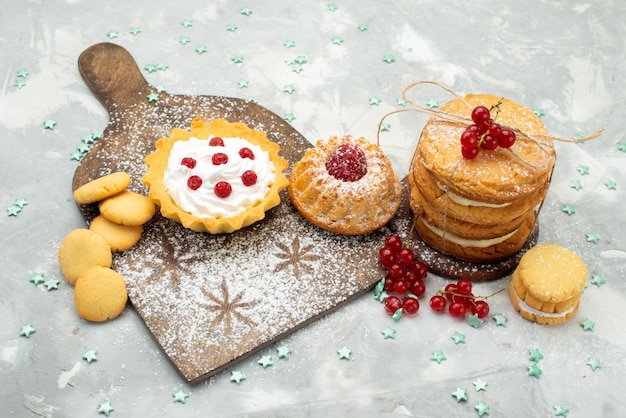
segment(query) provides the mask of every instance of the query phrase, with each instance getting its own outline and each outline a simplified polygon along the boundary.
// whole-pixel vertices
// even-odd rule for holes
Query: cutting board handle
[[[150,87],[130,53],[121,46],[111,43],[99,43],[88,48],[81,54],[78,60],[79,71],[86,83],[95,95],[104,105],[110,113],[114,110],[123,110],[140,101],[145,100],[150,91]]]

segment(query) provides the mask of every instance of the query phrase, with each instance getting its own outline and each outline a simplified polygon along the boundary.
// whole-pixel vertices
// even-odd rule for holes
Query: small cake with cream
[[[148,168],[142,180],[149,188],[148,197],[158,205],[163,216],[174,220],[186,227],[199,232],[220,233],[230,233],[265,218],[265,212],[280,203],[279,192],[289,184],[283,173],[289,163],[279,155],[279,145],[267,139],[266,133],[251,129],[243,123],[230,123],[221,118],[208,122],[196,117],[192,122],[190,131],[178,128],[173,129],[170,137],[162,138],[156,142],[156,151],[144,158]]]
[[[536,222],[538,210],[547,192],[556,156],[547,130],[539,118],[529,109],[510,100],[483,94],[454,99],[441,107],[441,113],[449,118],[431,117],[423,129],[419,143],[414,155],[408,177],[411,192],[410,203],[414,215],[415,227],[424,241],[439,252],[468,262],[491,263],[506,259],[520,250],[532,232]],[[487,121],[497,121],[499,125],[517,133],[517,139],[503,147],[490,148],[481,142],[485,149],[474,148],[475,154],[466,153],[461,138],[471,121],[472,110],[479,106],[488,108]],[[483,130],[481,140],[486,139]]]

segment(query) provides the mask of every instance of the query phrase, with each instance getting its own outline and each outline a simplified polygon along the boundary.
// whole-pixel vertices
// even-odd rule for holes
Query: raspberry
[[[188,187],[192,190],[196,190],[201,187],[202,183],[202,179],[198,176],[194,175],[189,177],[187,183]]]
[[[182,159],[181,164],[191,169],[195,168],[196,164],[196,160],[192,158],[188,157],[186,157]]]
[[[367,171],[367,162],[365,154],[360,148],[355,145],[348,143],[344,143],[339,146],[332,152],[325,165],[326,169],[330,175],[338,179],[348,182],[357,181],[365,175]]]
[[[232,187],[229,183],[224,181],[220,181],[215,185],[214,190],[215,193],[218,197],[223,198],[227,198],[232,192]]]
[[[257,183],[257,174],[252,170],[248,170],[243,173],[241,177],[242,181],[245,186],[251,186]]]
[[[212,162],[214,165],[218,165],[225,164],[228,162],[228,157],[226,154],[222,153],[217,153],[212,156]]]
[[[253,151],[246,147],[239,149],[239,154],[241,158],[250,158],[248,159],[254,160],[255,158]]]
[[[223,142],[222,138],[218,137],[214,137],[209,140],[209,146],[224,146],[224,142]]]

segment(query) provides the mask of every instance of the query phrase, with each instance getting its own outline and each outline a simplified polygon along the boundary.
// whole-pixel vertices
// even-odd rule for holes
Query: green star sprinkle
[[[386,132],[390,130],[391,128],[391,124],[388,122],[384,122],[381,124],[381,128],[380,128],[382,132]]]
[[[611,179],[608,180],[604,182],[604,184],[607,188],[609,190],[616,190],[617,186],[617,182],[615,180]]]
[[[54,129],[57,124],[57,122],[53,120],[49,119],[43,122],[43,128],[51,130]]]
[[[29,279],[29,282],[33,283],[36,285],[40,285],[38,284],[44,283],[44,273],[42,272],[34,272]]]
[[[236,56],[231,57],[231,61],[236,64],[238,63],[242,63],[244,59],[243,56],[239,55],[234,55]]]
[[[334,45],[341,45],[344,41],[345,40],[341,37],[339,36],[335,36],[331,38],[331,43]]]
[[[455,398],[457,402],[466,401],[467,401],[467,391],[464,389],[457,387],[454,392],[451,393],[451,396]]]
[[[396,104],[400,106],[405,107],[407,104],[406,100],[403,98],[397,98],[396,100]]]
[[[368,99],[370,105],[379,105],[382,101],[381,99],[375,96],[373,96]]]
[[[28,77],[30,74],[28,70],[24,68],[22,69],[18,69],[16,72],[17,77],[24,78],[24,79]]]
[[[294,121],[296,119],[294,114],[292,113],[287,113],[283,115],[284,120],[285,120],[290,123]]]
[[[395,62],[395,58],[394,56],[390,54],[387,54],[382,57],[383,62],[384,62],[389,64]]]
[[[193,23],[192,20],[193,19],[185,18],[187,19],[183,19],[180,24],[184,27],[186,28],[191,27]]]
[[[451,338],[454,342],[456,344],[465,344],[465,335],[456,331],[455,331]]]
[[[489,415],[490,413],[489,405],[480,401],[474,406],[474,408],[477,412],[479,417],[481,417],[484,415]]]
[[[284,86],[282,91],[286,93],[291,94],[295,92],[296,90],[295,86],[293,84],[289,84]]]
[[[553,406],[553,407],[555,411],[555,416],[558,416],[567,417],[568,412],[569,414],[569,409],[564,406],[560,404],[556,405]]]
[[[590,318],[585,318],[580,324],[583,329],[583,331],[594,331],[595,329],[595,322],[589,319]]]
[[[589,173],[589,167],[581,164],[581,165],[578,166],[577,170],[580,174],[581,175],[588,175]]]
[[[468,320],[469,325],[475,328],[479,328],[479,327],[484,321],[478,317],[478,314],[471,314],[473,315],[469,315]]]
[[[159,96],[156,92],[152,92],[146,96],[148,102],[156,102],[159,100]]]
[[[24,198],[18,198],[14,201],[13,205],[22,209],[24,208],[24,206],[28,205],[28,201]]]
[[[156,64],[150,63],[149,63],[144,66],[144,70],[145,70],[150,73],[154,72],[158,69],[157,68]]]
[[[273,363],[272,356],[268,355],[263,355],[257,362],[257,364],[261,365],[264,369],[268,367],[273,365]]]
[[[7,212],[8,216],[17,216],[21,211],[22,210],[18,207],[14,205],[8,208],[7,207]]]
[[[246,379],[246,376],[240,371],[235,371],[237,370],[231,372],[230,382],[231,381],[233,381],[237,383],[238,384],[242,381]]]
[[[129,32],[130,34],[135,36],[139,34],[141,31],[141,29],[140,28],[136,26],[133,26],[129,28]]]
[[[568,203],[564,205],[562,209],[563,212],[569,215],[572,215],[576,213],[576,211],[573,205],[569,203]]]
[[[539,349],[531,349],[528,351],[529,355],[529,360],[535,363],[544,358],[543,354],[541,353]]]
[[[83,153],[78,150],[78,149],[69,154],[70,156],[70,160],[80,161],[82,159],[83,155]]]
[[[396,330],[390,327],[387,327],[381,331],[381,335],[382,334],[384,339],[395,339],[396,331]]]
[[[618,144],[618,150],[622,152],[626,152],[626,142],[622,141],[621,140]]]
[[[352,350],[345,346],[336,351],[339,357],[339,359],[344,359],[349,360],[352,352]]]
[[[190,37],[185,35],[181,35],[178,40],[179,43],[183,45],[184,45],[190,42],[191,40],[191,38]]]
[[[179,390],[173,393],[172,392],[173,401],[174,403],[178,402],[179,403],[186,404],[186,402],[187,398],[191,395],[183,389],[179,389]]]
[[[598,273],[594,273],[593,275],[592,273],[591,283],[599,287],[603,284],[607,283],[606,282],[606,279],[602,274]]]
[[[119,37],[119,31],[115,30],[112,29],[107,32],[106,35],[109,39],[114,39]]]
[[[334,3],[329,3],[327,6],[327,10],[333,12],[337,10],[338,8],[338,6]]]
[[[437,108],[439,107],[439,103],[435,100],[433,99],[431,99],[427,101],[426,104],[427,107],[433,109],[433,108]]]
[[[156,85],[155,88],[157,92],[162,93],[166,92],[166,89],[164,85],[158,84],[160,85]]]
[[[170,67],[169,66],[167,63],[163,62],[156,64],[156,68],[159,70],[166,70]]]
[[[584,188],[580,180],[577,179],[570,182],[570,188],[572,188],[578,191]]]
[[[294,40],[288,39],[283,42],[283,46],[287,48],[292,48],[296,46],[296,42]]]
[[[240,13],[245,16],[250,16],[252,13],[252,9],[248,8],[249,7],[245,7],[243,8],[242,8]]]
[[[58,289],[58,284],[59,286],[60,281],[56,279],[50,279],[44,283],[44,287],[49,291]]]
[[[357,27],[358,30],[362,32],[367,31],[369,28],[370,27],[366,24],[358,24]]]
[[[23,325],[21,328],[20,334],[18,335],[28,338],[34,333],[36,332],[36,329],[29,323],[30,324]]]
[[[397,310],[396,310],[392,316],[392,319],[396,322],[397,322],[402,318],[403,314],[403,309],[401,308]]]
[[[284,345],[282,345],[276,348],[276,349],[278,353],[278,358],[280,359],[284,359],[282,358],[288,359],[292,351],[292,350]]]
[[[110,401],[111,400],[106,400],[106,401],[99,404],[98,409],[98,413],[104,414],[104,415],[108,417],[115,409],[113,407]]]
[[[486,389],[487,383],[481,379],[479,378],[476,379],[476,380],[471,383],[475,386],[476,392],[482,391],[486,391]]]
[[[88,364],[91,364],[93,362],[98,360],[97,356],[97,352],[95,349],[91,349],[89,350],[83,354],[82,359],[86,360]]]
[[[201,54],[206,53],[208,49],[207,49],[206,45],[201,44],[196,46],[195,51],[196,53]]]
[[[594,357],[590,358],[589,358],[586,364],[590,366],[592,370],[592,371],[596,371],[599,368],[601,368],[601,363],[599,359],[597,358],[592,358]]]
[[[247,88],[249,84],[249,81],[246,79],[239,79],[241,80],[237,81],[237,85],[241,88]]]
[[[533,364],[527,366],[529,376],[533,376],[537,378],[539,378],[542,373],[542,370],[538,367],[537,363],[531,363]]]
[[[540,118],[545,115],[545,113],[542,109],[538,108],[534,109],[533,110],[533,114],[534,112],[536,116]]]
[[[13,84],[13,86],[19,89],[20,89],[28,84],[26,82],[23,78],[18,78]]]
[[[598,243],[600,239],[599,235],[598,235],[594,233],[586,233],[586,241],[591,243],[596,244]]]
[[[232,24],[226,24],[226,30],[229,31],[233,32],[237,30],[238,28],[239,27],[235,24],[230,23]]]
[[[447,359],[443,353],[442,351],[433,351],[430,359],[431,361],[435,361],[439,364],[441,364],[441,362],[447,360]]]

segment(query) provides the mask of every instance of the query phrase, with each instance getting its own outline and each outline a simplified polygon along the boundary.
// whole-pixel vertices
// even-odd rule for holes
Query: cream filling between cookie
[[[427,223],[424,219],[420,217],[421,222],[435,234],[440,237],[458,245],[465,247],[484,248],[504,242],[516,233],[518,229],[516,229],[510,233],[499,237],[483,240],[474,240],[462,238],[455,234],[446,232]]]
[[[463,206],[487,207],[490,208],[500,208],[509,206],[511,203],[509,202],[501,204],[495,204],[484,202],[477,201],[465,198],[448,190],[443,186],[441,184],[437,183],[438,188],[446,193],[449,198],[456,203]]]
[[[558,313],[547,313],[533,308],[526,304],[520,297],[516,291],[514,286],[511,286],[515,297],[517,302],[520,309],[521,310],[527,313],[546,318],[561,318],[566,316],[577,308],[578,304],[576,304],[572,307],[564,312]]]

